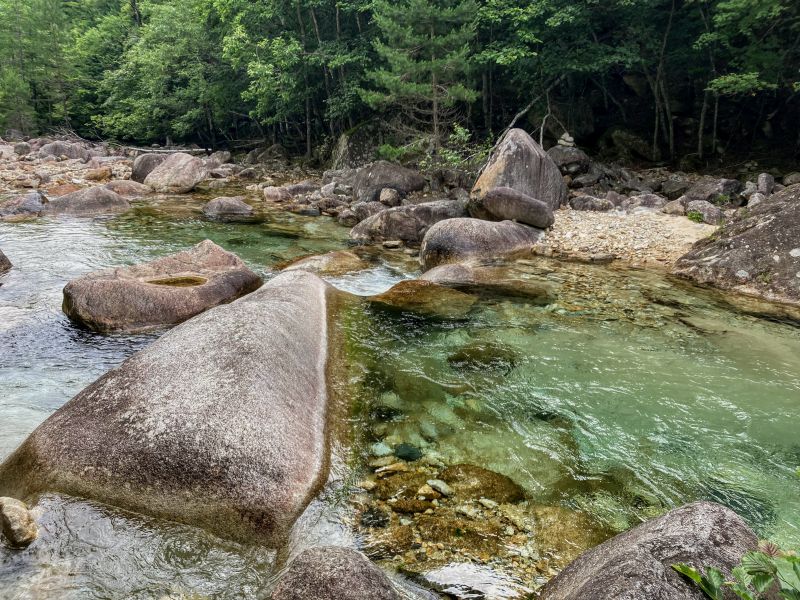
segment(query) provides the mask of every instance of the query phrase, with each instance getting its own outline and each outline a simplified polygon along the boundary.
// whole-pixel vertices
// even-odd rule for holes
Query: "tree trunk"
[[[701,161],[704,157],[704,135],[705,123],[708,107],[709,94],[708,90],[704,90],[703,102],[700,115],[698,136],[697,149],[698,156]]]

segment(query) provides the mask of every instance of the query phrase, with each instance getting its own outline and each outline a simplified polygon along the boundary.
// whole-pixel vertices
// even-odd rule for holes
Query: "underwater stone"
[[[440,475],[440,478],[453,488],[456,496],[462,499],[472,499],[487,498],[500,503],[515,503],[523,501],[525,497],[523,489],[507,476],[474,465],[464,464],[447,467]]]
[[[406,443],[402,443],[395,447],[394,453],[397,458],[411,462],[419,460],[423,455],[422,451],[415,446]]]

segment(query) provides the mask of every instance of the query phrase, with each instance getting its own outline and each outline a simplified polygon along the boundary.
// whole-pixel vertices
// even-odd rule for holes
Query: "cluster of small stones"
[[[536,589],[555,575],[584,550],[602,541],[608,535],[584,515],[562,507],[537,505],[525,499],[522,489],[508,477],[471,465],[445,466],[433,456],[416,455],[414,446],[401,445],[401,451],[409,460],[402,460],[393,454],[375,458],[368,463],[373,473],[357,485],[363,492],[353,496],[358,522],[353,525],[364,536],[366,553],[374,560],[385,563],[424,583],[426,574],[444,566],[465,563],[487,567],[521,589]]]

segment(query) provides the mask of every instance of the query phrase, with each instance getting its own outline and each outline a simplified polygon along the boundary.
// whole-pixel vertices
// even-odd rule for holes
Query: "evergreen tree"
[[[440,143],[444,126],[452,119],[459,104],[475,101],[477,94],[469,81],[469,44],[475,36],[475,16],[477,9],[476,0],[377,0],[374,5],[374,20],[380,32],[380,39],[375,42],[375,47],[386,66],[370,71],[369,76],[377,88],[363,92],[364,100],[373,107],[395,106],[417,125],[431,129],[434,147]]]

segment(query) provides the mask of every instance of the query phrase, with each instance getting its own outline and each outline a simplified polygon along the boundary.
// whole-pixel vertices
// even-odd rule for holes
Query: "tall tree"
[[[475,100],[477,93],[470,81],[469,45],[475,36],[476,28],[474,17],[477,11],[476,0],[376,0],[374,7],[374,19],[381,36],[375,43],[376,52],[384,60],[384,65],[368,73],[375,88],[363,92],[364,100],[374,107],[395,107],[419,127],[429,128],[435,149],[440,144],[444,126],[455,117],[457,108]]]

